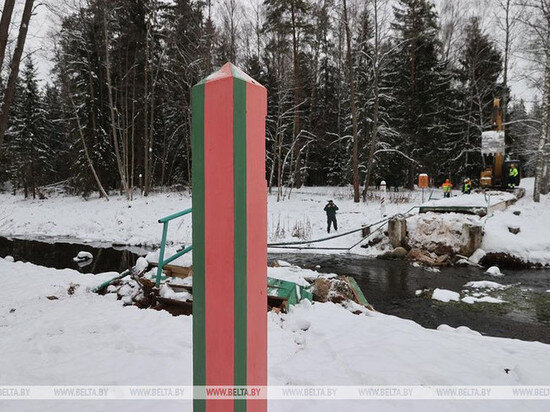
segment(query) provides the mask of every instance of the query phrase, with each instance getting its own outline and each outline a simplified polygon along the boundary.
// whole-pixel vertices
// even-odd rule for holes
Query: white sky
[[[31,18],[28,36],[25,45],[25,56],[31,54],[36,64],[39,77],[44,81],[48,81],[50,75],[50,71],[52,66],[50,62],[53,48],[53,42],[49,34],[56,26],[58,20],[50,8],[51,4],[59,2],[58,0],[35,1],[35,5],[33,15]],[[9,49],[6,54],[13,52],[14,40],[19,27],[22,11],[24,4],[24,0],[17,0],[10,30],[10,41],[8,45]]]

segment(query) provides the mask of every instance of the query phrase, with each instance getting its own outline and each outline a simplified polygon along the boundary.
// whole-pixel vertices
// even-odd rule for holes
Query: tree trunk
[[[504,47],[503,70],[503,85],[502,108],[502,120],[505,125],[506,122],[507,115],[508,95],[508,70],[509,64],[510,42],[510,37],[511,25],[510,16],[511,0],[506,0],[505,7],[505,40]],[[504,130],[506,134],[506,127]]]
[[[19,70],[20,63],[24,47],[34,3],[34,0],[26,0],[23,13],[16,46],[10,66],[10,72],[7,85],[5,90],[2,109],[0,116],[0,153],[3,142],[8,123],[10,108],[14,97]]]
[[[351,45],[351,34],[349,26],[347,7],[347,1],[343,0],[343,13],[346,36],[346,44],[347,48],[346,57],[349,75],[350,101],[352,122],[353,136],[353,151],[352,155],[353,173],[354,202],[358,203],[360,200],[359,179],[358,162],[358,127],[356,106],[355,97],[355,84],[353,63]]]
[[[146,63],[145,63],[148,68],[147,72],[150,78],[151,82],[150,95],[148,101],[150,102],[149,113],[149,130],[148,135],[149,143],[148,154],[149,158],[148,162],[149,168],[148,175],[148,179],[146,183],[146,189],[147,193],[150,193],[152,187],[154,170],[153,159],[153,142],[154,136],[155,114],[155,100],[156,80],[152,78],[152,73],[150,65],[150,52],[151,48],[150,45],[147,48],[148,50]],[[146,43],[149,44],[149,33],[147,36]],[[147,78],[145,81],[148,82]]]
[[[80,138],[83,146],[86,159],[89,167],[96,182],[101,197],[104,197],[109,202],[109,198],[101,183],[100,179],[96,171],[89,153],[86,143],[76,105],[74,101],[70,91],[69,92],[69,97],[75,116],[77,122],[77,126]]]
[[[9,30],[10,25],[15,2],[15,0],[6,0],[3,8],[2,15],[0,22],[0,79],[1,77],[1,70],[3,65],[8,38]]]
[[[150,147],[149,124],[150,119],[149,118],[149,57],[150,53],[149,46],[148,35],[146,35],[145,44],[145,52],[144,75],[144,97],[143,101],[144,107],[144,156],[144,196],[148,196],[149,192],[149,187],[150,159],[150,155],[149,151]]]
[[[547,162],[548,140],[550,129],[550,42],[550,14],[546,18],[546,35],[545,54],[545,67],[543,91],[542,116],[542,132],[539,141],[536,157],[535,176],[533,198],[534,202],[540,202],[540,194],[548,193],[548,182],[546,178],[548,165]]]
[[[283,175],[282,152],[283,141],[282,143],[283,136],[281,132],[278,127],[277,132],[278,139],[277,137],[277,203],[281,200],[282,193]]]
[[[32,142],[30,149],[31,153],[30,170],[31,189],[32,193],[33,199],[36,199],[36,186],[35,165],[35,152],[34,147]]]
[[[130,199],[130,191],[120,155],[118,132],[116,124],[116,113],[113,98],[110,63],[109,39],[108,35],[106,13],[106,5],[104,2],[103,7],[103,19],[105,43],[105,57],[106,75],[108,94],[108,100],[110,112],[110,117],[111,129],[116,160],[122,187],[126,195],[127,199]]]
[[[25,176],[26,172],[23,174],[23,178],[24,196],[26,200],[28,197],[28,187],[27,180]]]
[[[299,112],[299,107],[301,103],[301,87],[299,67],[299,52],[297,30],[295,7],[294,0],[291,0],[291,17],[292,31],[293,53],[293,66],[294,88],[294,128],[295,150],[296,155],[294,175],[293,184],[298,188],[302,186],[301,163],[302,139],[300,135],[301,129],[301,120]]]
[[[378,14],[378,4],[377,0],[374,0],[373,7],[374,15],[374,19],[373,23],[374,27],[374,51],[373,72],[374,76],[373,81],[374,105],[373,112],[373,122],[372,133],[367,162],[367,169],[362,196],[364,202],[366,199],[371,178],[372,170],[374,163],[374,155],[376,146],[378,142],[379,107],[380,99],[379,93],[380,79],[380,44]]]

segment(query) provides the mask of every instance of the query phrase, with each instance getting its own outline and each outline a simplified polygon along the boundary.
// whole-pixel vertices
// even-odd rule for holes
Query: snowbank
[[[452,250],[456,254],[466,242],[466,238],[463,228],[464,224],[473,225],[480,225],[478,216],[455,213],[447,213],[443,215],[439,213],[429,212],[415,215],[408,219],[407,223],[407,227],[409,234],[409,240],[411,248],[418,248],[430,251],[435,251],[442,246],[446,249]]]
[[[11,263],[0,259],[0,281],[2,285],[0,304],[0,346],[3,352],[0,358],[0,385],[90,384],[95,385],[190,385],[192,381],[192,317],[174,317],[167,312],[126,307],[112,295],[100,296],[86,291],[113,274],[84,275],[72,270],[53,270],[22,263]],[[293,308],[289,314],[268,313],[269,353],[269,383],[273,385],[392,385],[550,385],[550,345],[508,339],[483,337],[460,328],[453,332],[448,329],[428,330],[411,321],[377,313],[354,315],[340,305],[305,302]],[[70,402],[25,402],[25,411],[92,410],[155,410],[159,405],[147,402]],[[363,411],[368,403],[359,401],[317,402],[271,401],[268,409],[273,412],[299,410],[327,412],[339,409]],[[501,411],[536,410],[539,404],[526,401],[476,403],[472,401],[445,402],[445,411],[475,410],[481,406]],[[431,411],[441,410],[441,404],[434,402],[377,402],[376,410]],[[162,402],[162,409],[168,411],[191,410],[190,402]],[[2,411],[21,411],[22,403],[3,403]],[[72,295],[68,292],[71,285],[77,285]],[[46,299],[54,294],[59,300]]]
[[[487,219],[484,229],[485,233],[482,248],[489,253],[505,253],[529,263],[546,265],[550,264],[550,195],[542,196],[539,204],[532,201],[533,189],[533,179],[522,179],[521,186],[526,189],[525,196],[512,207],[504,211],[495,212],[493,216]],[[519,227],[521,231],[517,234],[510,233],[508,227]],[[520,212],[519,216],[513,213]]]
[[[451,333],[461,334],[465,335],[482,336],[479,332],[473,330],[465,326],[460,326],[456,328],[454,328],[446,324],[442,324],[437,327],[438,332],[439,331]]]
[[[23,199],[19,196],[13,196],[5,193],[0,195],[0,235],[6,236],[25,237],[68,238],[91,242],[110,242],[133,245],[160,245],[162,227],[158,222],[159,218],[185,209],[191,206],[191,199],[188,193],[168,193],[154,194],[148,197],[138,197],[132,202],[127,202],[123,196],[112,196],[109,202],[96,198],[86,201],[80,197],[72,196],[55,195],[44,200]],[[191,218],[185,217],[170,225],[170,239],[176,242],[191,242]]]
[[[332,278],[338,276],[335,274],[330,274],[320,273],[316,271],[308,269],[304,269],[296,266],[285,266],[281,267],[268,267],[268,276],[272,278],[293,282],[301,286],[307,287],[311,286],[311,282],[320,277],[327,278]]]
[[[430,250],[441,244],[450,245],[455,252],[462,239],[460,230],[463,224],[476,224],[483,225],[483,237],[482,248],[473,255],[471,259],[474,263],[478,263],[487,254],[505,254],[524,262],[534,264],[550,265],[550,202],[550,195],[541,196],[541,203],[534,203],[532,199],[533,187],[533,178],[523,179],[521,185],[525,190],[525,196],[517,201],[514,205],[503,211],[495,211],[482,219],[476,216],[452,213],[446,214],[442,224],[441,215],[427,213],[414,216],[409,219],[409,229],[412,246],[417,247],[421,245]],[[483,194],[473,194],[453,197],[429,202],[428,204],[438,206],[444,205],[461,206],[487,206],[487,200]],[[513,199],[513,194],[500,192],[488,192],[490,196],[488,200],[491,205]],[[520,228],[519,233],[515,234],[511,233],[509,228]]]

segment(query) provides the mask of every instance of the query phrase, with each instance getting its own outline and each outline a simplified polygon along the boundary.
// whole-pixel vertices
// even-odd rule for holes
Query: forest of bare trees
[[[3,102],[0,118],[0,180],[5,190],[23,191],[26,196],[40,196],[40,187],[58,183],[71,192],[88,196],[95,192],[106,199],[113,190],[131,199],[137,191],[146,195],[159,186],[189,187],[191,179],[190,111],[190,87],[227,61],[231,61],[268,88],[267,173],[268,187],[281,199],[302,185],[351,185],[355,201],[367,198],[368,188],[383,179],[391,186],[413,187],[419,172],[428,173],[437,185],[445,178],[477,178],[483,165],[480,153],[481,132],[491,129],[493,98],[503,100],[508,156],[522,161],[524,175],[536,176],[535,200],[550,187],[550,0],[493,0],[487,8],[471,11],[450,0],[441,0],[435,5],[428,0],[397,0],[391,3],[379,0],[63,0],[50,7],[62,22],[51,33],[53,70],[47,79],[38,79],[33,53],[24,53],[26,29],[42,22],[31,20],[31,8],[48,6],[27,0],[22,15],[13,19],[13,0],[5,0],[0,25],[0,80]],[[511,91],[512,66],[520,61],[525,70],[523,82],[534,88],[534,100],[525,102]],[[8,27],[18,27],[16,35],[8,36]]]

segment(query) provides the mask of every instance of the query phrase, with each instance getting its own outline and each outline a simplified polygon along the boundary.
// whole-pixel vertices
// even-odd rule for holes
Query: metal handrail
[[[176,213],[160,219],[157,221],[163,224],[163,232],[156,278],[156,287],[160,286],[160,279],[161,281],[163,267],[192,250],[193,246],[189,246],[166,259],[164,257],[168,227],[170,221],[188,214],[192,213],[192,209],[190,208],[180,212]],[[307,245],[313,243],[317,243],[349,235],[377,225],[383,225],[389,221],[389,220],[398,216],[406,216],[413,210],[420,207],[418,206],[413,206],[405,212],[398,213],[394,215],[375,222],[347,232],[314,240],[287,242],[270,243],[266,245],[271,248],[278,248],[282,249],[291,248],[296,248],[292,246]],[[313,248],[316,249],[349,250],[357,245],[357,243],[350,248]]]
[[[168,264],[192,250],[192,245],[187,247],[166,259],[164,257],[168,230],[169,222],[173,220],[186,215],[192,213],[192,208],[187,209],[162,218],[157,221],[163,224],[163,231],[157,271],[156,280],[156,286],[159,287],[162,275],[163,267]]]
[[[159,223],[166,223],[172,220],[183,216],[191,213],[192,212],[192,208],[188,208],[180,212],[175,213],[171,215],[164,217],[158,220]]]

